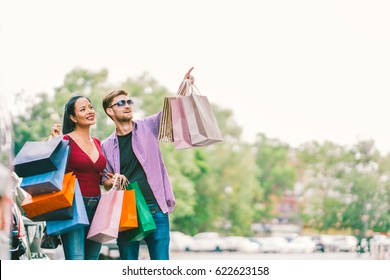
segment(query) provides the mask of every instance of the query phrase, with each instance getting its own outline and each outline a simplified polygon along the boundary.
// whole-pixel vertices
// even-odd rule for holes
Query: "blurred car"
[[[316,251],[319,252],[327,252],[332,251],[332,243],[334,238],[335,237],[331,235],[327,235],[321,234],[323,235],[319,235],[313,236],[311,237],[312,241],[316,244]],[[334,248],[333,251],[335,251]]]
[[[355,236],[347,235],[338,235],[333,238],[329,245],[331,251],[340,252],[354,252],[356,249],[358,242],[357,238]]]
[[[248,253],[259,252],[260,248],[260,244],[253,241],[252,241],[248,238],[240,236],[227,236],[229,237],[225,237],[226,246],[226,250],[231,251],[235,251]]]
[[[314,241],[312,241],[311,237],[305,236],[299,236],[290,241],[285,247],[283,251],[287,253],[312,253],[316,251],[316,245]]]
[[[285,247],[287,246],[288,242],[284,237],[254,237],[249,239],[252,241],[257,242],[260,246],[260,252],[265,253],[279,253],[284,252]]]
[[[170,234],[170,250],[178,252],[189,251],[191,246],[193,242],[193,237],[189,235],[183,233],[179,231],[171,231]]]
[[[200,232],[202,233],[198,233],[193,236],[193,241],[189,248],[190,251],[222,251],[226,250],[226,242],[225,240],[219,233],[215,232]]]

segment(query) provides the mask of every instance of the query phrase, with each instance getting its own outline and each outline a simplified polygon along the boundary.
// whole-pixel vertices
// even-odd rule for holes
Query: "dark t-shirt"
[[[123,136],[118,136],[119,145],[120,153],[120,173],[126,176],[130,182],[137,182],[144,197],[148,205],[149,204],[155,204],[157,203],[147,179],[146,175],[141,165],[138,160],[133,151],[132,144],[132,131],[128,134]]]

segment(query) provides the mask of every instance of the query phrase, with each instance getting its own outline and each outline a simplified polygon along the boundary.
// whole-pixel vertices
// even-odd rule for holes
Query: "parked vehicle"
[[[183,233],[179,231],[171,231],[170,234],[170,250],[178,252],[189,251],[193,243],[193,237],[189,235]]]
[[[257,242],[252,241],[248,238],[240,236],[227,236],[229,237],[225,237],[226,246],[226,250],[231,251],[250,253],[259,252],[260,248],[260,246]]]
[[[189,248],[190,251],[222,251],[226,250],[226,243],[224,239],[219,233],[215,232],[200,232],[202,233],[198,233],[193,236],[193,241]]]
[[[288,243],[288,241],[283,237],[254,237],[250,239],[260,245],[260,252],[265,253],[283,253]]]
[[[331,251],[338,252],[354,252],[356,249],[358,242],[357,238],[355,236],[347,235],[338,235],[333,238],[329,245]]]
[[[290,241],[285,247],[283,251],[287,253],[312,253],[316,251],[316,245],[309,236],[299,236]]]

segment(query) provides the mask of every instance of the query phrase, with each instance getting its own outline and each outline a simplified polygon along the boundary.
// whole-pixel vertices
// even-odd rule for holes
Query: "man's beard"
[[[122,117],[118,119],[118,121],[123,122],[128,122],[132,121],[132,117],[133,119],[132,115],[130,116],[125,115],[123,116]]]

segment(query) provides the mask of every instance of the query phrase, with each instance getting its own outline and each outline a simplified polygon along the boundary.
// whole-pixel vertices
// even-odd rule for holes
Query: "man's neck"
[[[116,129],[117,135],[121,136],[129,134],[132,130],[133,125],[131,121],[130,122],[122,123],[117,123],[116,125]]]

